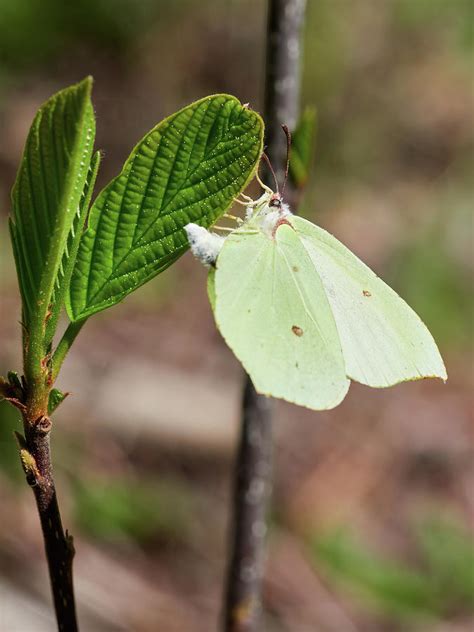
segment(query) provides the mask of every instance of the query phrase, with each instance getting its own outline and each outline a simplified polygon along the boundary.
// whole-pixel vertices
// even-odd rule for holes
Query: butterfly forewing
[[[345,366],[335,321],[321,281],[310,258],[297,234],[290,226],[282,225],[277,230],[274,239],[260,232],[252,234],[237,231],[228,237],[218,257],[215,278],[210,277],[210,293],[215,295],[215,316],[219,330],[252,379],[257,391],[315,409],[329,409],[340,403],[348,390],[349,382],[345,374]]]

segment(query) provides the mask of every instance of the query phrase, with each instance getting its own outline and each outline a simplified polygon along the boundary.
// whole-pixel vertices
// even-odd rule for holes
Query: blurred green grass
[[[474,615],[474,546],[472,538],[458,518],[441,518],[444,510],[440,507],[436,513],[419,519],[413,531],[417,559],[405,562],[388,558],[360,542],[347,527],[336,529],[326,534],[315,536],[310,542],[315,568],[329,579],[336,586],[349,593],[360,607],[371,610],[402,623],[404,631],[414,629],[421,622],[434,621],[439,618],[446,619],[462,615]]]
[[[189,487],[175,481],[163,479],[157,480],[152,477],[148,481],[122,476],[112,479],[105,476],[99,477],[86,477],[80,480],[75,480],[73,485],[75,522],[82,533],[99,541],[111,543],[133,541],[139,544],[149,546],[156,542],[184,542],[189,534],[192,521],[193,500]]]

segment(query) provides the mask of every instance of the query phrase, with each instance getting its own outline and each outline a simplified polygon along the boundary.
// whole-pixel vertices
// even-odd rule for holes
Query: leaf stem
[[[79,321],[71,322],[66,329],[55,350],[52,360],[52,378],[53,384],[56,379],[63,362],[75,339],[88,319],[86,318]]]
[[[247,375],[243,398],[241,436],[235,471],[233,503],[233,532],[231,536],[231,559],[228,571],[224,623],[224,632],[256,632],[260,629],[259,618],[263,569],[266,525],[265,521],[271,486],[272,436],[271,427],[273,406],[271,401],[257,393]],[[266,138],[267,152],[279,181],[283,182],[285,168],[286,140],[280,125],[285,124],[291,129],[295,127],[299,111],[299,88],[300,34],[305,12],[306,0],[269,0],[267,31],[267,48],[264,119],[266,123]],[[272,182],[267,173],[265,178],[267,185]]]

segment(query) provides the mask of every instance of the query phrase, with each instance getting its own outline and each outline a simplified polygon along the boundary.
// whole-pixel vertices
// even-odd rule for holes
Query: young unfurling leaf
[[[68,256],[67,244],[71,230],[80,210],[80,204],[88,174],[95,134],[95,121],[90,96],[92,84],[91,77],[59,92],[48,100],[38,111],[32,124],[26,143],[18,175],[12,191],[12,212],[10,220],[11,235],[22,299],[23,323],[28,335],[30,353],[28,359],[32,372],[37,371],[53,335],[47,336],[45,330],[53,312],[59,306],[54,304],[54,296],[60,286]]]

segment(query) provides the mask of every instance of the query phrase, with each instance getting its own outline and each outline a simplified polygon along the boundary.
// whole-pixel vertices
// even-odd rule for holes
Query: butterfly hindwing
[[[347,374],[351,379],[373,387],[386,387],[403,381],[431,377],[446,379],[446,370],[436,345],[429,331],[415,312],[387,285],[349,250],[328,232],[300,217],[292,217],[291,222],[300,238],[303,246],[321,279],[335,319],[341,342]]]

